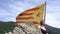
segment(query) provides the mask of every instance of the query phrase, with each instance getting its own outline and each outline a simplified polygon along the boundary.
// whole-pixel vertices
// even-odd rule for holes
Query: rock
[[[42,34],[40,29],[36,28],[32,23],[28,24],[30,23],[22,23],[18,24],[18,26],[14,28],[13,33],[16,34]]]

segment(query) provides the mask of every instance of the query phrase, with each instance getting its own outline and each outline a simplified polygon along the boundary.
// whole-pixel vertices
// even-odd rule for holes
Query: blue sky
[[[39,5],[45,2],[46,1],[47,1],[46,10],[46,24],[47,24],[54,27],[60,28],[60,0],[0,0],[0,21],[17,21],[15,19],[17,15],[27,9],[31,8],[31,7]]]

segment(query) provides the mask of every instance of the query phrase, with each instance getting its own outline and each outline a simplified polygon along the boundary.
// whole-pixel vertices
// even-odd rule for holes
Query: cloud
[[[60,12],[60,3],[59,5],[60,2],[57,0],[52,0],[54,1],[51,0],[49,1],[47,1],[46,14],[46,24],[47,24],[54,27],[59,28],[60,28],[60,14],[59,16]]]
[[[46,24],[47,24],[53,27],[60,28],[60,21],[56,20],[54,16],[53,15],[48,13],[46,16]]]
[[[0,12],[0,20],[3,21],[11,21],[15,16],[14,15],[16,14],[13,14],[9,13],[4,10],[1,9]]]
[[[46,13],[52,14],[53,15],[55,19],[59,21],[60,19],[60,14],[59,16],[60,12],[60,5],[57,5],[59,6],[52,4],[54,5],[51,5],[47,4],[46,11]]]

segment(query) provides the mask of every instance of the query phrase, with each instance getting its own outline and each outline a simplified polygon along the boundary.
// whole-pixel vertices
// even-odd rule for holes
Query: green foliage
[[[0,22],[0,34],[5,34],[3,33],[11,31],[12,32],[15,26],[15,22]]]

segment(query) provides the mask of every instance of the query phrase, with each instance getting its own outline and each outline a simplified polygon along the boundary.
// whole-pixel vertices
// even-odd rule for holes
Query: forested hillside
[[[15,22],[9,21],[11,22],[4,22],[0,21],[0,34],[4,34],[6,32],[10,32],[11,30],[11,33],[16,25],[15,26]],[[46,25],[46,27],[48,31],[49,34],[60,34],[60,29],[52,27],[48,25]]]

